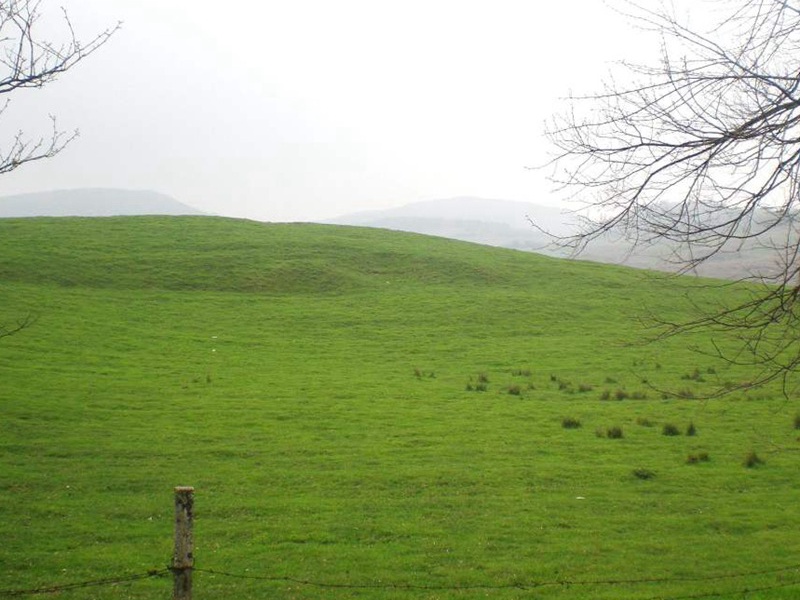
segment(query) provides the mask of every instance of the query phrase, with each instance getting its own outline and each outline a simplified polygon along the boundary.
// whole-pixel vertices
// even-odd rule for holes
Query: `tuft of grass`
[[[685,374],[680,378],[684,380],[689,380],[699,382],[704,382],[705,380],[702,375],[699,369],[695,368],[690,374]]]
[[[568,429],[576,429],[582,427],[581,421],[575,418],[567,417],[562,419],[561,423],[563,428]]]
[[[691,437],[696,435],[697,434],[697,430],[693,422],[690,422],[686,430],[686,435]]]
[[[516,369],[511,372],[512,376],[525,377],[530,377],[532,373],[529,369]]]
[[[655,473],[650,470],[642,468],[634,469],[632,473],[635,478],[642,480],[647,480],[651,479],[655,477]]]
[[[793,426],[795,430],[796,430],[800,429],[800,413],[799,413],[795,415],[793,422]]]
[[[509,395],[520,396],[522,392],[522,388],[518,385],[511,385],[507,387],[507,392]]]
[[[636,422],[636,424],[645,427],[651,427],[655,424],[649,419],[644,417],[637,417]]]
[[[618,426],[613,426],[606,429],[606,437],[610,439],[622,439],[624,436],[622,428]]]
[[[580,384],[578,388],[578,392],[581,393],[586,393],[591,391],[594,389],[592,385],[586,384]]]
[[[614,394],[614,399],[620,401],[624,400],[629,398],[629,394],[624,390],[622,389],[617,389],[615,393]]]
[[[676,436],[680,435],[680,429],[675,425],[671,423],[665,423],[662,428],[662,434],[666,436]]]
[[[747,468],[754,468],[765,464],[765,461],[758,456],[755,452],[751,450],[745,457],[743,461],[743,465]]]
[[[696,464],[703,462],[709,462],[710,460],[709,454],[706,452],[700,452],[696,454],[690,454],[687,456],[686,463],[691,465]]]

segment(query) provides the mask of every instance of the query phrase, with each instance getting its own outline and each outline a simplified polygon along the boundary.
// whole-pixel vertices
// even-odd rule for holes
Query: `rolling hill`
[[[0,197],[0,218],[50,216],[88,216],[153,215],[199,215],[201,212],[164,194],[146,190],[132,190],[97,188],[44,191]]]
[[[762,600],[787,600],[797,588],[797,547],[795,398],[785,399],[771,388],[718,400],[695,400],[714,388],[749,376],[745,370],[688,350],[688,344],[714,350],[705,334],[644,345],[650,315],[690,318],[694,306],[718,306],[747,289],[608,265],[560,259],[416,234],[347,226],[261,223],[209,217],[13,218],[0,220],[0,304],[5,324],[33,316],[32,325],[0,342],[0,591],[28,590],[95,581],[95,586],[61,590],[64,596],[135,600],[166,597],[171,586],[164,569],[172,548],[173,485],[196,486],[195,593],[208,598],[517,598],[531,594],[544,599],[615,598],[741,597],[744,590]],[[749,452],[765,461],[756,468],[742,465]]]

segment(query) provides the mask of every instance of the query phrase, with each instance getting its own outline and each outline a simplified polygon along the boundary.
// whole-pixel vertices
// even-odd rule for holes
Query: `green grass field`
[[[742,292],[705,282],[388,231],[316,225],[272,225],[217,218],[144,218],[0,220],[0,304],[6,325],[33,314],[34,325],[0,343],[0,591],[117,577],[167,566],[172,549],[173,485],[196,487],[196,598],[732,598],[784,600],[800,592],[800,501],[798,403],[769,388],[712,400],[696,400],[721,384],[746,381],[750,375],[687,348],[710,348],[701,336],[644,345],[649,316],[690,317],[687,296],[710,307]],[[165,599],[172,592],[168,577],[61,592],[59,598]],[[754,469],[742,465],[751,451],[765,462]],[[663,435],[664,425],[675,425],[678,435]]]

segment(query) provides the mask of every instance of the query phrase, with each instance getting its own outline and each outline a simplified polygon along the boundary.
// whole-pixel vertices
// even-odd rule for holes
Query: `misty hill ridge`
[[[0,218],[54,216],[74,216],[97,217],[132,215],[199,215],[203,213],[162,193],[146,190],[130,190],[106,188],[85,188],[83,189],[55,190],[22,194],[0,197]]]
[[[569,249],[557,246],[552,238],[532,225],[531,220],[540,228],[555,236],[567,236],[579,230],[577,215],[566,210],[530,203],[472,197],[458,197],[449,199],[418,202],[387,210],[358,212],[342,216],[329,222],[420,233],[494,246],[534,252],[550,256],[567,258],[571,256]],[[658,239],[631,249],[631,242],[616,233],[609,233],[594,241],[578,255],[580,259],[639,268],[675,272],[685,264],[681,257],[687,255],[683,245]],[[775,232],[741,244],[731,244],[695,269],[692,274],[703,276],[739,280],[759,274],[766,275],[773,273],[776,257],[771,248],[778,244],[786,228],[778,228]],[[766,213],[757,217],[768,221],[772,216]]]

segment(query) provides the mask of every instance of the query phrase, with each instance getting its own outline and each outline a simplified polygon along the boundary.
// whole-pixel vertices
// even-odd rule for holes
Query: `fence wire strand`
[[[424,591],[517,590],[530,590],[546,587],[576,587],[627,586],[678,583],[699,583],[768,576],[800,571],[800,564],[766,570],[698,576],[642,578],[634,579],[559,580],[548,580],[499,584],[445,585],[378,582],[368,583],[337,583],[283,576],[270,576],[236,573],[207,568],[194,568],[195,572],[210,574],[233,578],[264,581],[276,583],[290,583],[319,588],[360,590],[358,589]],[[763,591],[800,585],[800,579],[761,587],[752,587],[734,591],[700,593],[682,596],[655,596],[646,600],[689,600],[707,598],[730,594],[740,594]]]
[[[54,584],[36,588],[26,589],[16,589],[0,590],[0,597],[17,597],[56,593],[85,588],[108,586],[165,576],[171,572],[167,567],[163,569],[152,569],[142,573],[78,582],[63,584]]]
[[[608,587],[680,583],[698,583],[781,575],[793,572],[800,574],[800,564],[765,570],[693,576],[663,577],[628,579],[569,580],[565,579],[521,582],[512,582],[505,584],[470,584],[466,585],[420,584],[393,582],[338,583],[284,576],[274,576],[232,572],[208,568],[194,568],[193,572],[245,580],[255,580],[276,583],[288,583],[325,589],[357,590],[430,591],[446,592],[519,590],[526,591],[547,587]],[[64,584],[56,584],[28,589],[16,589],[0,590],[0,597],[18,597],[48,594],[93,587],[109,586],[166,576],[172,572],[169,567],[135,574]],[[751,586],[733,590],[694,593],[676,596],[660,595],[649,597],[645,600],[699,600],[725,596],[757,593],[800,585],[800,578],[768,585]]]

